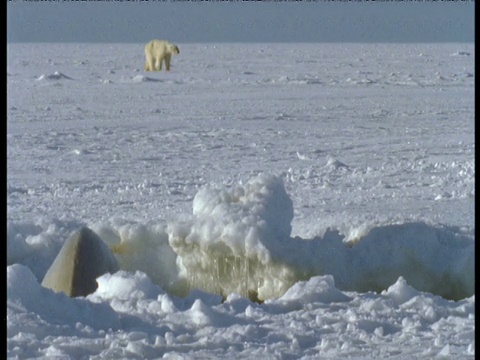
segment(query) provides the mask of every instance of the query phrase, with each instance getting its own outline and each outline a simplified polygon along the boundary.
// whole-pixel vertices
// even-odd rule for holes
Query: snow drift
[[[281,178],[263,174],[249,180],[244,186],[238,186],[231,189],[206,188],[199,191],[193,202],[193,215],[186,220],[169,225],[167,229],[170,243],[188,280],[188,286],[223,295],[235,292],[254,299],[267,299],[281,296],[296,282],[318,275],[333,274],[339,289],[361,291],[382,291],[392,284],[401,276],[418,290],[432,292],[451,299],[460,299],[474,294],[474,241],[454,229],[430,226],[424,223],[389,224],[373,228],[356,239],[347,238],[336,230],[327,230],[323,236],[312,239],[290,238],[291,224],[293,217],[293,205],[285,190]]]
[[[230,187],[212,186],[201,188],[193,200],[193,213],[184,215],[166,225],[124,224],[118,227],[103,223],[93,224],[92,228],[114,253],[121,270],[143,271],[158,285],[173,294],[185,297],[193,288],[226,297],[233,292],[257,301],[281,297],[295,283],[320,275],[332,275],[338,288],[342,290],[364,292],[385,290],[401,277],[418,290],[434,293],[449,299],[461,299],[474,294],[474,239],[457,228],[431,225],[419,222],[357,227],[344,234],[336,229],[325,229],[322,234],[310,239],[291,237],[291,224],[293,217],[293,205],[280,177],[261,173],[245,183]],[[35,254],[35,249],[25,241],[21,243],[11,227],[7,241],[7,260],[28,263]],[[36,251],[54,255],[51,244],[49,251],[39,246]],[[34,226],[22,230],[40,232]],[[39,269],[37,276],[40,280],[44,275]]]

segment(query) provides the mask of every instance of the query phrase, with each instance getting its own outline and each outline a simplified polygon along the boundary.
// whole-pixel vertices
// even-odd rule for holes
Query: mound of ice
[[[407,284],[407,283],[403,277],[400,277],[397,282],[381,293],[383,294],[392,299],[392,300],[397,306],[402,304],[419,295],[419,292]]]
[[[325,164],[325,168],[333,170],[338,169],[349,169],[349,166],[334,158],[330,157],[328,157],[328,160],[326,166]]]
[[[283,301],[298,301],[303,304],[320,302],[322,303],[343,302],[352,300],[342,292],[336,288],[333,276],[329,275],[324,276],[316,276],[307,281],[302,281],[295,284],[278,300]]]
[[[319,228],[314,238],[291,237],[291,224],[293,217],[293,206],[280,178],[264,174],[236,186],[202,188],[193,200],[193,213],[166,224],[133,224],[129,223],[95,224],[90,226],[110,248],[118,261],[121,270],[145,273],[153,283],[171,294],[184,297],[193,289],[228,297],[232,292],[254,300],[264,300],[281,297],[294,283],[307,280],[315,276],[332,275],[338,290],[364,292],[386,290],[402,276],[415,290],[436,294],[449,299],[459,300],[474,295],[475,241],[474,235],[453,227],[427,224],[423,222],[345,225],[341,230]],[[34,224],[8,224],[7,243],[7,264],[19,263],[29,267],[37,279],[42,279],[68,235],[80,225],[76,222],[70,223],[58,222],[58,225],[41,226]],[[328,166],[343,168],[335,159]]]
[[[205,188],[199,191],[193,200],[193,216],[174,224],[170,224],[167,229],[170,245],[180,258],[181,265],[185,268],[191,288],[197,288],[226,296],[233,292],[254,298],[259,297],[263,299],[283,294],[296,278],[293,269],[287,266],[277,256],[273,256],[276,247],[281,247],[283,243],[289,239],[293,214],[293,203],[286,193],[281,179],[271,175],[258,175],[243,186],[239,186],[229,190]]]
[[[42,226],[36,223],[15,223],[7,222],[7,265],[11,265],[18,263],[27,266],[33,272],[37,279],[41,280],[50,266],[65,240],[71,231],[70,224],[65,228],[57,227],[56,224],[50,224],[46,226]],[[78,226],[77,222],[74,226]]]
[[[94,294],[94,295],[104,299],[111,299],[115,298],[124,299],[138,299],[153,298],[164,292],[158,286],[154,285],[148,276],[144,273],[140,271],[136,271],[133,275],[131,273],[124,271],[119,271],[113,274],[107,273],[97,278],[98,287]]]
[[[454,228],[429,226],[423,222],[413,223],[395,224],[375,227],[362,237],[348,252],[348,261],[345,266],[349,274],[346,278],[335,278],[338,288],[359,291],[381,291],[391,285],[401,276],[412,286],[417,290],[429,292],[451,299],[459,300],[474,294],[474,263],[475,244],[474,240]]]
[[[168,243],[168,236],[163,225],[156,225],[148,227],[144,225],[136,224],[125,224],[118,226],[109,226],[105,224],[96,224],[91,227],[108,245],[115,255],[122,270],[131,271],[141,271],[147,274],[153,282],[166,290],[184,296],[189,292],[186,286],[185,281],[180,278],[180,270],[177,264],[177,256]]]
[[[151,82],[159,82],[163,80],[161,80],[149,77],[142,75],[141,76],[140,74],[133,77],[132,80],[134,83]]]
[[[18,323],[16,317],[26,316],[22,314],[34,313],[52,323],[70,324],[73,329],[78,322],[98,329],[116,329],[120,327],[119,319],[117,315],[109,305],[104,303],[93,304],[89,301],[83,298],[68,298],[64,293],[55,293],[51,290],[41,286],[28,267],[18,264],[7,267],[7,291],[8,295],[7,310],[7,314],[9,314],[9,322],[14,323]],[[10,336],[17,331],[13,326],[9,326],[9,330]]]
[[[452,56],[470,56],[471,54],[469,52],[465,51],[458,51],[454,53],[453,52]]]
[[[50,75],[44,74],[41,75],[36,79],[40,81],[43,80],[60,80],[65,79],[72,80],[72,78],[61,73],[57,71],[56,71],[52,74],[48,74]]]
[[[167,226],[168,242],[176,254],[181,277],[185,277],[189,288],[196,288],[226,297],[232,293],[237,293],[255,300],[264,300],[282,296],[294,284],[317,275],[332,275],[339,289],[351,291],[383,291],[402,277],[417,290],[435,293],[450,299],[461,299],[474,294],[474,239],[454,229],[433,226],[423,223],[388,224],[381,226],[362,226],[360,231],[353,229],[345,236],[338,231],[328,229],[323,236],[312,239],[290,238],[293,215],[292,202],[286,193],[281,179],[271,175],[261,175],[250,180],[247,184],[230,189],[206,188],[198,191],[193,203],[193,215]],[[344,167],[333,159],[329,164],[340,168]]]

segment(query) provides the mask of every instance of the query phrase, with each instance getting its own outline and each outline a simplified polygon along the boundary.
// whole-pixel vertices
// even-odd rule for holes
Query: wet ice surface
[[[181,54],[173,58],[171,73],[144,73],[143,44],[9,44],[7,50],[7,216],[8,354],[23,358],[59,355],[117,358],[202,357],[325,358],[423,358],[427,357],[466,358],[474,355],[474,148],[474,44],[180,44]],[[69,299],[38,285],[66,238],[81,225],[91,226],[115,251],[123,271],[100,278],[98,292],[86,298]],[[248,289],[263,295],[263,305],[248,300]],[[200,252],[186,251],[192,243]]]

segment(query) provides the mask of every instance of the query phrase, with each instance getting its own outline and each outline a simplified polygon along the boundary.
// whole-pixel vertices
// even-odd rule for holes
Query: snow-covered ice
[[[179,44],[182,53],[173,59],[171,72],[144,73],[143,44],[7,44],[7,354],[9,358],[175,359],[224,358],[306,359],[329,358],[380,359],[475,358],[474,97],[474,44]],[[67,237],[84,225],[94,230],[113,252],[121,270],[97,278],[98,289],[88,296],[72,298],[39,285]]]

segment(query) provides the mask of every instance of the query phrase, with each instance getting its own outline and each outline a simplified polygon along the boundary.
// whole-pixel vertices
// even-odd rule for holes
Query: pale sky
[[[81,2],[59,1],[33,2],[16,0],[7,2],[7,42],[118,42],[141,43],[153,38],[168,39],[177,43],[212,42],[474,42],[474,1],[383,1],[328,1],[324,0],[292,2],[237,2],[229,1],[219,2],[151,1],[147,2],[115,1],[85,1]]]

